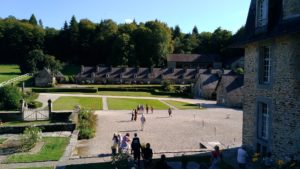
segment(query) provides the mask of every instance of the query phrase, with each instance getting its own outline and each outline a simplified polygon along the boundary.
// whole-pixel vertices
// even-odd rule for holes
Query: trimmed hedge
[[[132,86],[119,86],[103,87],[98,87],[98,91],[135,91],[146,92],[150,92],[154,90],[160,90],[163,88],[160,86],[142,86],[134,85]]]
[[[44,93],[59,92],[75,92],[90,93],[97,93],[97,89],[95,88],[33,88],[32,90],[33,92]]]
[[[43,105],[41,102],[37,101],[30,101],[28,104],[28,108],[33,108],[33,109],[42,107]]]

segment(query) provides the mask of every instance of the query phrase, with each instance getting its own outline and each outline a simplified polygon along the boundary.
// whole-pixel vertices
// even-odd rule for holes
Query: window
[[[262,27],[266,25],[267,25],[268,21],[268,0],[257,0],[256,9],[257,7],[256,16],[256,27]]]
[[[268,84],[270,83],[271,67],[270,49],[269,47],[268,47],[261,47],[259,55],[259,83],[262,84]]]
[[[267,140],[269,136],[269,109],[268,104],[261,102],[259,102],[258,105],[258,137],[262,139]]]

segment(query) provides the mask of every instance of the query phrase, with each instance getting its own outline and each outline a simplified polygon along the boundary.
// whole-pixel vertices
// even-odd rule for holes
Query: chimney
[[[84,72],[84,65],[81,65],[81,74],[85,73]]]

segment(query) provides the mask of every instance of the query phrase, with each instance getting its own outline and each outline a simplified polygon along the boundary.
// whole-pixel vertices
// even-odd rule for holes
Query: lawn
[[[63,154],[65,150],[65,149],[69,142],[69,138],[67,137],[46,137],[42,139],[45,143],[41,151],[35,154],[23,153],[12,155],[7,158],[5,162],[8,163],[12,163],[31,162],[52,161],[56,161],[60,159],[60,158]]]
[[[63,96],[54,101],[53,106],[53,110],[73,110],[74,108],[74,106],[79,105],[83,108],[93,110],[102,110],[102,100],[101,98],[91,97],[73,97]]]
[[[152,106],[153,106],[154,110],[160,109],[158,110],[164,109],[168,109],[168,106],[161,102],[157,100],[145,99],[127,99],[111,98],[107,98],[108,108],[110,110],[130,110],[137,107],[137,105],[141,104],[146,105],[146,103],[149,107]]]
[[[115,96],[129,96],[144,97],[171,97],[168,95],[155,95],[150,92],[142,92],[126,91],[98,91],[99,96],[100,95]]]
[[[0,83],[7,80],[11,79],[20,75],[21,75],[21,73],[18,65],[0,65]]]
[[[6,139],[7,138],[0,138],[0,144],[2,144]]]
[[[26,126],[37,125],[48,124],[51,122],[49,121],[35,121],[31,122],[27,121],[29,122],[23,121],[12,121],[10,122],[6,122],[1,126]]]
[[[179,109],[199,109],[199,106],[198,105],[185,102],[176,101],[170,100],[165,100],[165,102],[167,102],[169,104],[174,106]]]

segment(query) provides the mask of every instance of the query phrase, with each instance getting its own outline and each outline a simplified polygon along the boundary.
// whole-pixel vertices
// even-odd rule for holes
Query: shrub
[[[235,72],[238,74],[244,74],[244,69],[240,67],[239,67],[235,69]]]
[[[15,110],[19,108],[19,104],[21,99],[22,99],[21,93],[17,87],[15,86],[8,85],[1,88],[0,89],[0,109],[3,110]]]
[[[32,108],[33,109],[42,107],[43,104],[41,102],[37,101],[31,101],[26,104],[28,104],[28,108]]]
[[[79,139],[86,139],[93,138],[95,134],[97,122],[97,117],[94,113],[94,112],[87,110],[81,109],[79,112],[78,116],[79,124],[77,126],[79,130]]]
[[[26,151],[30,149],[35,146],[36,143],[42,138],[41,135],[42,132],[41,129],[37,127],[31,127],[33,126],[25,128],[22,138],[22,151]]]
[[[170,81],[163,81],[162,84],[163,90],[169,92],[174,92],[175,90],[174,85],[173,87]]]
[[[57,92],[75,92],[90,93],[97,93],[97,89],[95,88],[33,88],[32,91],[42,93],[42,92],[46,93]]]

